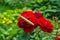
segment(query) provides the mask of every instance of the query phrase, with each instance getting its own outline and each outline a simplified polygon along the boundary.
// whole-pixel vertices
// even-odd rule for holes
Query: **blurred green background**
[[[0,0],[0,40],[54,40],[54,38],[56,35],[57,30],[58,30],[58,34],[60,34],[60,0]],[[54,27],[54,31],[51,33],[46,33],[42,31],[38,28],[36,28],[33,32],[28,35],[20,28],[17,26],[18,19],[20,14],[24,11],[26,10],[33,10],[34,12],[37,11],[42,12],[43,16],[48,19],[53,23]]]

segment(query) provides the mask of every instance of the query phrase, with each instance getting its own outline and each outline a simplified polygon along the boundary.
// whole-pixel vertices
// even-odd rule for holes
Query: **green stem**
[[[56,40],[57,40],[58,34],[58,28],[59,30],[58,24],[58,20],[54,21],[57,23],[57,27],[56,30],[57,28],[56,35]]]

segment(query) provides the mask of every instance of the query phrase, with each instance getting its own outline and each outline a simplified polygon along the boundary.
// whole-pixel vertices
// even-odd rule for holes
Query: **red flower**
[[[43,14],[39,12],[35,12],[35,14],[34,14],[38,20],[40,17],[44,17],[41,15]]]
[[[38,25],[39,25],[41,30],[45,32],[51,33],[53,30],[53,26],[50,21],[45,18],[44,18],[42,14],[38,12],[35,12],[35,15],[38,20]]]
[[[55,37],[54,39],[56,40],[60,40],[60,37]]]
[[[24,17],[33,23],[35,25],[32,25],[27,22],[21,18],[19,18],[18,22],[18,26],[24,30],[24,31],[28,33],[28,32],[32,32],[36,27],[37,25],[37,21],[36,17],[35,17],[33,12],[31,11],[26,11],[24,12],[20,15]]]

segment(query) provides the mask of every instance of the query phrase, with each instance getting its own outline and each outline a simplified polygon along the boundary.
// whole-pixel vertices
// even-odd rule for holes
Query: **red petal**
[[[31,28],[24,28],[24,31],[27,33],[32,32],[34,29],[34,27],[29,27]]]

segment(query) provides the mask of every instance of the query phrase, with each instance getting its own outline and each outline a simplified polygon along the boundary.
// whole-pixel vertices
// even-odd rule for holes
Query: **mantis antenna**
[[[33,24],[31,21],[24,17],[20,15],[21,18],[30,24],[34,26],[34,22]]]

